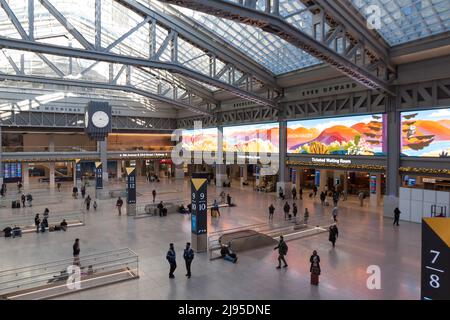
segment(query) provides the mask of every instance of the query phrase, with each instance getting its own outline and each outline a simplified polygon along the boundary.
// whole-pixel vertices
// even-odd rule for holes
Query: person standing
[[[156,195],[156,191],[154,188],[152,191],[153,203],[155,203]]]
[[[279,192],[278,190],[279,194],[279,197],[283,200],[285,200],[285,197],[284,192],[282,188],[283,187],[279,187]]]
[[[82,185],[81,189],[81,193],[83,200],[85,197],[86,189],[85,185]]]
[[[321,205],[324,206],[325,206],[326,196],[326,194],[323,190],[320,195]]]
[[[314,285],[318,285],[319,283],[319,277],[321,273],[320,262],[320,258],[316,250],[314,250],[312,256],[310,257],[310,261],[311,267],[310,265],[311,279],[311,284]]]
[[[62,191],[61,190],[61,183],[59,182],[58,181],[57,186],[58,192]]]
[[[336,224],[333,224],[333,225],[329,227],[329,240],[332,244],[333,247],[335,247],[335,244],[338,237],[338,229]]]
[[[296,219],[298,211],[298,209],[296,204],[294,201],[293,206],[293,215],[294,219]]]
[[[45,208],[43,216],[45,217],[43,218],[48,220],[49,216],[49,209],[47,208]]]
[[[318,195],[317,194],[318,189],[316,185],[314,185],[313,188],[313,196],[314,198]]]
[[[297,200],[297,191],[295,186],[293,186],[292,190],[292,194],[293,200]]]
[[[273,215],[275,211],[275,208],[272,203],[269,207],[269,220],[273,220]]]
[[[189,246],[192,245],[188,242],[187,244],[186,242],[186,249],[185,247],[183,256],[185,260],[187,273],[186,275],[190,280],[191,276],[191,264],[194,258],[194,252],[192,248]]]
[[[78,191],[78,190],[77,186],[74,186],[72,191],[72,195],[74,199],[77,199]]]
[[[157,206],[157,207],[159,211],[159,216],[162,217],[163,215],[163,211],[164,207],[163,202],[162,200]]]
[[[226,197],[228,206],[232,206],[232,199],[230,195],[231,194],[227,194],[227,196]]]
[[[74,243],[73,246],[73,255],[74,259],[73,264],[74,265],[80,266],[80,261],[79,257],[80,253],[80,246],[79,239],[77,238]]]
[[[286,202],[283,209],[284,209],[285,216],[284,214],[284,216],[285,220],[289,219],[290,206],[289,206],[288,202]]]
[[[336,205],[332,210],[332,215],[334,222],[337,222],[338,208]]]
[[[85,200],[86,210],[89,211],[90,209],[91,199],[90,195],[88,195]]]
[[[39,233],[39,227],[41,222],[39,217],[39,213],[38,215],[37,213],[34,219],[35,224],[36,228],[36,233]]]
[[[401,212],[397,206],[394,210],[394,220],[393,225],[395,225],[399,226],[399,220]]]
[[[364,204],[363,201],[364,203],[364,198],[365,196],[363,191],[360,191],[358,195],[358,197],[360,201],[360,205],[362,208]]]
[[[122,201],[121,197],[119,197],[116,203],[116,206],[118,210],[119,216],[121,216],[121,209],[123,205],[123,199]]]
[[[173,274],[177,266],[176,263],[176,254],[174,248],[174,244],[170,242],[170,246],[168,251],[166,255],[166,259],[168,260],[170,266],[169,277],[171,279],[175,278],[174,274]]]
[[[280,236],[280,240],[278,246],[273,249],[276,250],[278,249],[278,255],[279,253],[278,260],[279,264],[278,265],[276,268],[276,269],[280,269],[281,267],[281,263],[283,260],[284,266],[284,268],[288,267],[288,265],[285,259],[285,255],[286,256],[288,251],[288,247],[284,240],[283,236]]]
[[[299,192],[299,197],[301,201],[303,198],[302,199],[303,195],[303,190],[301,186]]]
[[[94,200],[93,205],[94,211],[96,211],[98,206],[96,200]]]

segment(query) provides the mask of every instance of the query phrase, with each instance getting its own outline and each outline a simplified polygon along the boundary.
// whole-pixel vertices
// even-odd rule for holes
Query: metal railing
[[[0,271],[0,299],[44,299],[67,294],[83,290],[116,282],[139,278],[139,262],[137,254],[128,248],[118,250],[114,250],[82,256],[76,261],[72,258],[68,258],[60,260],[7,270]],[[73,276],[68,268],[75,264],[79,266],[81,273],[81,278],[75,279],[78,285],[76,290],[67,284],[74,284],[71,280]]]
[[[54,146],[53,150],[51,151],[48,145],[46,146],[2,146],[2,152],[76,152],[93,151],[97,151],[97,145],[68,146]]]

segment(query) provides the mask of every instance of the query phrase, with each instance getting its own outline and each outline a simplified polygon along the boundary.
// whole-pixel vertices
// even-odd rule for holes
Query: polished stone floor
[[[74,238],[81,238],[81,255],[128,247],[139,255],[139,279],[74,293],[59,299],[327,299],[420,299],[420,224],[402,222],[400,227],[392,227],[392,219],[382,217],[381,207],[371,207],[368,202],[361,208],[354,197],[340,204],[339,223],[339,238],[334,249],[330,246],[327,233],[289,241],[288,269],[275,270],[277,254],[269,247],[240,253],[238,263],[234,264],[220,260],[209,261],[207,253],[197,254],[192,265],[192,278],[186,280],[182,252],[185,243],[191,239],[189,215],[172,214],[162,218],[158,217],[134,219],[125,215],[119,217],[114,207],[115,199],[98,201],[98,210],[87,213],[86,226],[70,229],[66,232],[38,234],[28,234],[16,239],[0,238],[0,269],[7,269],[71,257]],[[253,192],[250,187],[240,187],[237,183],[230,189],[225,189],[232,197],[238,207],[221,209],[221,218],[209,222],[209,231],[220,230],[268,221],[268,206],[272,203],[276,206],[275,221],[283,219],[282,207],[284,203],[273,194]],[[32,222],[35,213],[42,213],[47,206],[51,213],[79,210],[82,206],[82,199],[75,200],[71,198],[71,184],[64,184],[60,193],[47,187],[33,182],[29,188],[34,197],[35,205],[30,208],[10,210],[10,199],[17,196],[15,185],[10,185],[7,197],[1,202],[0,219],[13,216],[29,215]],[[156,188],[158,192],[157,200],[189,198],[190,187],[187,182],[163,179],[158,183],[150,184],[143,180],[138,182],[139,202],[151,201],[151,189]],[[311,286],[309,282],[309,256],[316,249],[321,258],[322,273],[319,286]],[[306,198],[297,201],[301,214],[307,206],[312,216],[329,216],[331,222],[331,207],[322,208],[319,200]],[[176,245],[178,267],[175,280],[168,279],[168,266],[165,256],[170,241]],[[368,290],[366,283],[369,276],[366,271],[371,264],[381,267],[381,290]],[[208,188],[208,198],[218,197],[220,191],[213,187]],[[111,188],[121,187],[125,183],[113,182]],[[90,186],[87,193],[93,195],[94,189]]]

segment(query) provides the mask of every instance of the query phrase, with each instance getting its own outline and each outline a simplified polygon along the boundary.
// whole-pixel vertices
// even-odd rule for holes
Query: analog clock
[[[93,114],[91,119],[94,126],[95,126],[98,128],[104,128],[108,125],[110,120],[108,115],[104,112],[102,111],[98,111]]]

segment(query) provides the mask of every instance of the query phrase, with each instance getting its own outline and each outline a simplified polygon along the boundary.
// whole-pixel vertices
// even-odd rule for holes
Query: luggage
[[[163,208],[162,211],[163,216],[167,216],[167,211],[168,213],[167,208]]]
[[[288,214],[288,219],[291,219],[292,217],[292,215],[290,214]]]
[[[12,229],[9,227],[8,227],[3,230],[5,238],[6,237],[11,237],[12,235]]]

